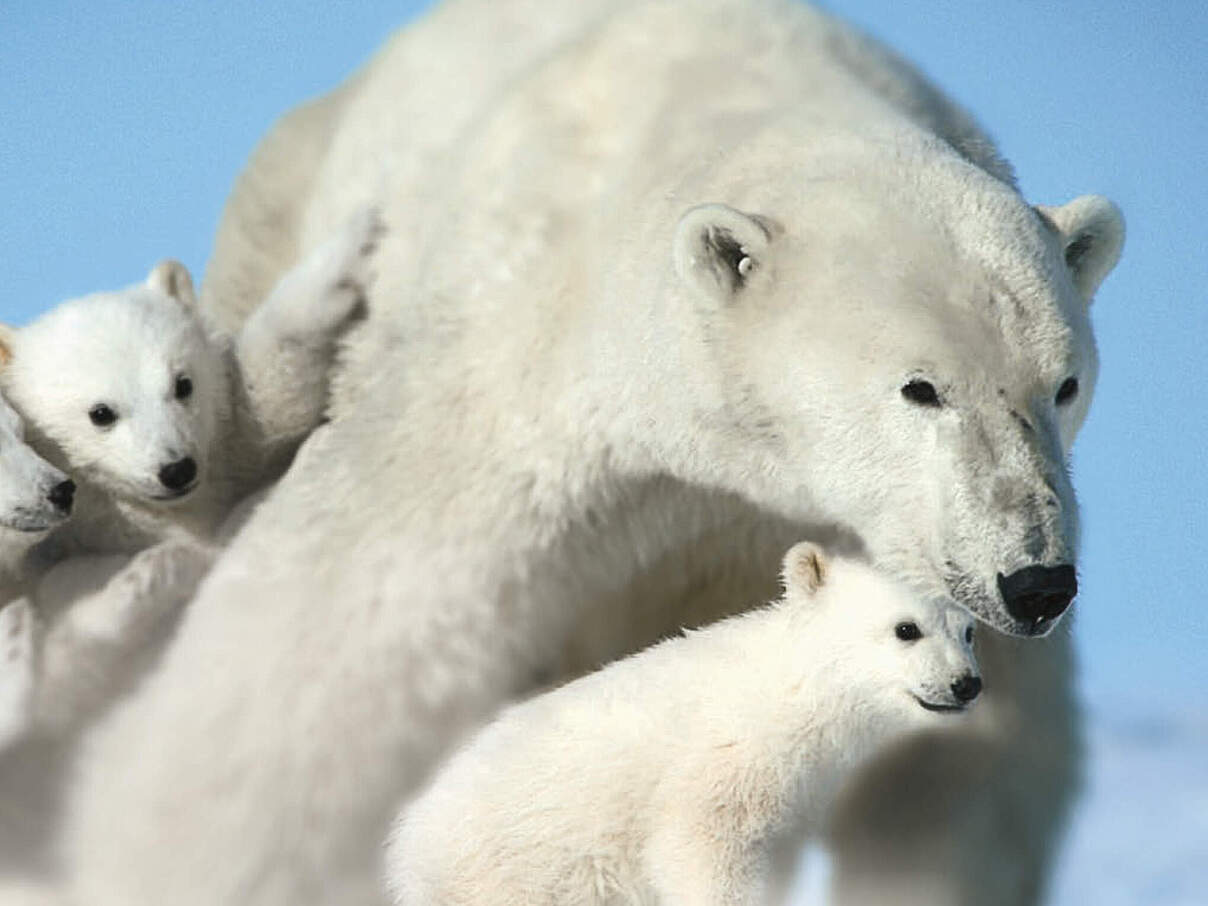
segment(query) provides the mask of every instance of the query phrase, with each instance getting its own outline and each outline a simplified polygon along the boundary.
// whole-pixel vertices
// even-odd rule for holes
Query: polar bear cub
[[[657,903],[756,904],[767,902],[773,852],[795,851],[806,836],[818,830],[845,777],[878,748],[910,730],[951,720],[975,700],[982,687],[972,649],[973,620],[964,610],[915,598],[906,589],[858,561],[829,556],[805,542],[790,549],[783,564],[784,597],[773,604],[671,640],[504,712],[457,754],[397,820],[387,844],[387,882],[397,903],[412,906]]]
[[[284,276],[235,338],[213,336],[200,315],[187,269],[171,260],[158,263],[144,283],[65,302],[22,329],[0,329],[0,385],[15,407],[58,454],[75,479],[118,501],[149,537],[115,545],[129,553],[166,534],[157,525],[182,525],[201,537],[212,536],[231,507],[278,475],[297,445],[321,419],[326,402],[327,378],[336,340],[362,306],[372,274],[371,257],[382,228],[375,210],[366,209]],[[101,524],[92,532],[102,549],[115,527]]]
[[[65,474],[42,458],[26,443],[23,419],[0,394],[0,605],[6,603],[15,593],[26,553],[71,515],[76,485]],[[4,352],[0,347],[0,366],[4,361]]]

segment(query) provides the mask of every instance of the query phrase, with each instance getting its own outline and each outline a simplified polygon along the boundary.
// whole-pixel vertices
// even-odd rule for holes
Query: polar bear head
[[[1120,256],[1124,224],[1114,204],[1090,195],[1056,208],[1030,207],[1012,189],[948,154],[906,161],[879,158],[861,164],[847,148],[832,176],[769,173],[732,179],[740,198],[692,207],[682,214],[672,240],[677,303],[688,306],[714,385],[694,416],[692,480],[737,490],[790,518],[837,527],[851,535],[878,565],[901,577],[925,598],[951,597],[996,628],[1018,635],[1044,634],[1074,598],[1078,519],[1066,459],[1092,397],[1099,364],[1088,313],[1092,294]]]
[[[964,712],[977,698],[983,687],[973,649],[974,617],[950,601],[924,599],[913,594],[905,586],[860,561],[828,555],[812,543],[804,542],[792,547],[784,558],[782,575],[786,606],[803,609],[810,615],[809,636],[826,644],[822,666],[843,684],[846,695],[853,695],[879,715],[898,716],[913,724]]]
[[[25,442],[23,421],[4,397],[0,395],[0,528],[32,535],[43,533],[59,524],[70,515],[76,486],[66,475],[36,454]]]
[[[221,353],[208,336],[197,313],[189,273],[179,264],[168,260],[156,266],[145,282],[118,291],[99,293],[65,302],[26,327],[8,332],[4,345],[9,360],[0,377],[5,392],[41,435],[59,447],[72,473],[122,497],[160,503],[184,499],[202,480],[225,400],[225,373]]]

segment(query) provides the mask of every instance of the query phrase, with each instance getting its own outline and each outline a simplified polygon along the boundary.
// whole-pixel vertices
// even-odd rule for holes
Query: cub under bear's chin
[[[397,822],[387,851],[387,879],[397,903],[412,906],[447,903],[517,906],[530,903],[598,904],[631,902],[755,904],[769,902],[769,866],[775,851],[797,852],[803,837],[820,832],[841,784],[873,753],[912,730],[937,726],[968,707],[982,690],[973,650],[973,617],[950,604],[919,600],[898,583],[858,561],[829,557],[810,543],[791,548],[783,563],[784,597],[779,602],[668,641],[505,712],[455,756]]]
[[[236,503],[281,474],[297,446],[321,420],[326,401],[328,371],[337,338],[364,307],[371,258],[381,227],[375,211],[366,210],[284,276],[235,337],[215,335],[200,315],[187,269],[171,259],[158,264],[143,283],[67,301],[25,327],[0,331],[0,346],[5,360],[0,385],[29,424],[37,446],[82,484],[82,505],[65,552],[134,551],[181,529],[202,540],[212,537]],[[113,501],[121,518],[103,504]]]

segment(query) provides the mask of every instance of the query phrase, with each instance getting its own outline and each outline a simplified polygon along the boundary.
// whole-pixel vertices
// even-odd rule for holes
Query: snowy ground
[[[1121,713],[1092,712],[1089,739],[1091,754],[1087,793],[1070,838],[1052,898],[1053,906],[1205,906],[1208,902],[1208,702],[1200,702],[1198,709],[1182,713],[1157,709],[1147,715],[1137,707]]]
[[[1088,732],[1089,758],[1086,794],[1074,821],[1050,899],[1051,906],[1208,906],[1208,703],[1198,709],[1181,712],[1157,709],[1147,714],[1141,707],[1090,711]],[[824,854],[810,852],[793,906],[824,906],[827,868]]]

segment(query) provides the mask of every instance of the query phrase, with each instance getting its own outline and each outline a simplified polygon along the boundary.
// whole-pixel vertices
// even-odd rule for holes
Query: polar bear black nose
[[[997,583],[1008,612],[1017,619],[1033,623],[1051,620],[1062,614],[1077,594],[1077,580],[1073,565],[1054,566],[1030,566],[1017,571],[1008,576],[998,574]]]
[[[189,486],[197,476],[197,467],[195,462],[191,457],[187,457],[162,467],[159,473],[159,478],[162,484],[170,490],[178,491]]]
[[[71,513],[76,486],[72,480],[68,479],[55,485],[46,497],[62,515],[67,515]]]
[[[982,688],[982,682],[980,677],[969,674],[965,674],[951,684],[951,690],[956,699],[962,703],[969,703],[978,696]]]

